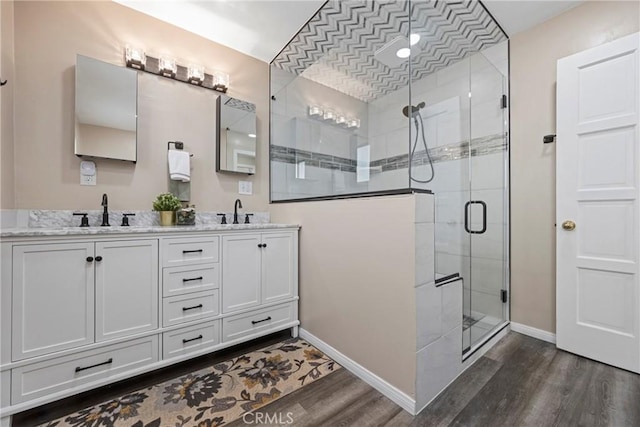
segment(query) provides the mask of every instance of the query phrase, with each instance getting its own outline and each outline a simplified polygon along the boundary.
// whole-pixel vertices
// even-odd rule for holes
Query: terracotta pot
[[[175,221],[175,212],[173,211],[160,211],[160,225],[163,226],[170,226],[174,225]]]

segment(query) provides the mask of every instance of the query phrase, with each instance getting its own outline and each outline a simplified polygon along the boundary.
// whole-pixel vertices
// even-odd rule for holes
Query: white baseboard
[[[510,326],[512,331],[516,332],[535,338],[554,344],[556,344],[556,335],[553,333],[522,324],[514,322],[511,322]]]
[[[416,402],[413,398],[356,362],[340,352],[328,344],[304,329],[300,327],[299,331],[300,337],[304,339],[330,357],[339,364],[387,397],[412,415],[416,414]]]

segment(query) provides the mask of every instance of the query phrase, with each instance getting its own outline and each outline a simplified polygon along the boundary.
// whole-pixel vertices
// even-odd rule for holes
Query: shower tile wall
[[[469,289],[471,280],[464,280],[465,292],[471,292],[471,298],[464,298],[465,313],[470,313],[472,299],[474,311],[499,319],[503,319],[502,306],[498,301],[503,282],[505,251],[504,237],[506,232],[505,197],[505,162],[506,150],[503,133],[506,126],[497,93],[503,93],[502,76],[507,76],[507,50],[504,42],[417,81],[412,81],[411,96],[413,106],[425,101],[426,106],[421,112],[424,121],[425,133],[430,152],[454,151],[462,146],[463,158],[453,156],[434,158],[435,179],[427,184],[412,183],[411,187],[430,189],[435,193],[436,274],[444,275],[458,272],[467,278],[473,268],[473,289]],[[411,147],[415,138],[415,128],[402,113],[402,108],[408,104],[409,94],[407,87],[370,102],[369,112],[371,159],[374,166],[382,162],[382,166],[372,167],[370,190],[406,187],[409,183],[408,169],[406,165],[397,169],[385,170],[385,162],[394,156],[406,155],[409,150],[409,128],[411,128]],[[487,202],[487,232],[471,237],[464,229],[464,204],[471,198]],[[429,178],[430,172],[427,164],[413,167],[412,175],[419,179]],[[472,153],[471,165],[466,153],[470,149]],[[420,138],[416,152],[423,151]],[[475,229],[481,225],[472,221]]]
[[[356,146],[366,140],[367,119],[366,115],[367,104],[354,98],[309,80],[272,67],[272,93],[276,100],[271,100],[271,143],[272,147],[271,164],[272,196],[273,200],[319,196],[367,191],[367,183],[357,183],[355,171],[356,157]],[[334,108],[337,112],[361,119],[361,129],[351,130],[310,118],[308,112],[308,105],[315,105]]]

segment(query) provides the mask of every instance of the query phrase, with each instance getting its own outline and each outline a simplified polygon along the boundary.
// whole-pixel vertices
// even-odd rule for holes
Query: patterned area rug
[[[157,385],[125,395],[41,425],[48,427],[121,427],[211,427],[223,425],[239,418],[244,414],[262,407],[342,367],[302,339],[294,338],[276,344]]]

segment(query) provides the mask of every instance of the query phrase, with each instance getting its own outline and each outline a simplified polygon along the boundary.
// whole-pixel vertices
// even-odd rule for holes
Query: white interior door
[[[562,59],[558,61],[557,102],[557,346],[562,349],[635,372],[640,372],[640,289],[638,271],[640,212],[638,208],[639,190],[639,60],[640,34],[635,34]]]

